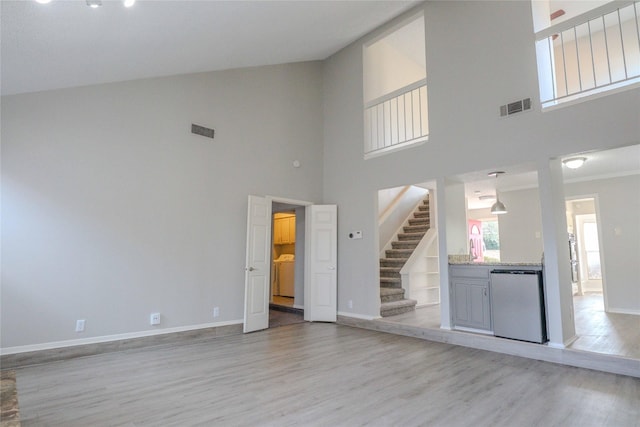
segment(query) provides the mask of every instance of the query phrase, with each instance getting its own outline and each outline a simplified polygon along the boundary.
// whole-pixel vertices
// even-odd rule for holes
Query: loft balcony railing
[[[640,83],[640,1],[614,1],[536,33],[536,48],[538,60],[541,99],[543,108],[588,95]]]
[[[425,78],[372,101],[366,104],[364,109],[365,137],[365,145],[364,149],[365,157],[370,157],[410,145],[428,140],[427,88]]]

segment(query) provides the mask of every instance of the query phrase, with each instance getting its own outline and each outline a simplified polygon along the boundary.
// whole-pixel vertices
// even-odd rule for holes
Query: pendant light
[[[491,213],[496,215],[505,214],[507,213],[507,210],[505,206],[499,199],[497,187],[497,180],[498,176],[505,173],[506,172],[500,171],[493,171],[495,172],[490,172],[488,175],[496,178],[496,201],[491,207]]]

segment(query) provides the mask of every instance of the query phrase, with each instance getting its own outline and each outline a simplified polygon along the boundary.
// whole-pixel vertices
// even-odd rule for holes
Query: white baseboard
[[[367,320],[372,320],[379,319],[382,317],[380,316],[373,316],[357,314],[356,313],[344,312],[339,311],[336,313],[340,316],[348,317],[353,318]]]
[[[0,355],[5,355],[22,353],[36,351],[47,350],[91,344],[138,338],[182,332],[208,328],[242,324],[244,320],[234,320],[230,321],[226,321],[170,328],[119,334],[71,340],[60,341],[20,346],[9,347],[0,349]]]
[[[640,310],[619,309],[609,307],[610,308],[606,311],[609,313],[623,314],[636,315],[640,315]]]
[[[293,307],[294,308],[302,310],[304,310],[304,305],[294,304]]]
[[[480,334],[493,336],[495,332],[491,331],[485,330],[467,327],[460,326],[456,326],[452,329],[454,330],[466,332],[470,332]],[[444,329],[446,328],[441,328]]]
[[[550,341],[546,344],[548,347],[558,349],[564,349],[570,347],[570,345],[574,343],[579,337],[578,336],[574,334],[573,336],[567,339],[562,343],[558,343]]]

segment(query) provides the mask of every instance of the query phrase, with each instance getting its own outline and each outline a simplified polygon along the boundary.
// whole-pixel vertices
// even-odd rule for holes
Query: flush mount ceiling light
[[[500,201],[498,196],[497,185],[496,186],[496,201],[491,207],[491,213],[496,215],[505,214],[507,213],[507,210],[504,204]],[[496,182],[499,175],[506,173],[502,171],[493,171],[495,172],[490,172],[488,175],[496,178]]]
[[[584,157],[573,157],[575,158],[571,158],[563,160],[563,164],[566,166],[571,169],[575,169],[579,168],[584,164],[587,159]]]
[[[136,0],[124,0],[123,2],[124,6],[128,8],[133,6],[135,4]]]
[[[37,3],[43,4],[47,4],[51,2],[51,0],[36,0]]]
[[[103,5],[101,0],[86,0],[86,4],[92,8],[97,8]]]

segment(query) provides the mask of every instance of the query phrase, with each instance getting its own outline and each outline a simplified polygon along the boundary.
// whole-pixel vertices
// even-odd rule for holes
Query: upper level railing
[[[364,152],[367,158],[405,146],[428,140],[427,88],[425,78],[372,101],[366,104],[364,109],[365,143]]]
[[[640,2],[634,1],[618,2],[609,3],[556,25],[550,27],[536,34],[536,45],[540,82],[541,100],[544,108],[558,103],[640,82]]]

